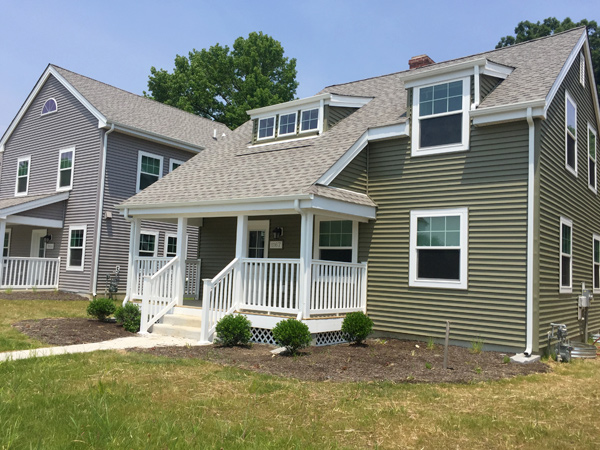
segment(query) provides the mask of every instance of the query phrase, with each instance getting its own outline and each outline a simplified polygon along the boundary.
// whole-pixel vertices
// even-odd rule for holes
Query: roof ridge
[[[57,65],[50,63],[49,65],[55,68],[57,68],[78,76],[82,77],[97,83],[104,85],[108,87],[125,93],[139,98],[145,100],[152,102],[156,104],[171,108],[177,111],[193,116],[193,117],[208,121],[214,124],[221,125],[229,129],[226,125],[220,122],[203,117],[198,115],[164,103],[158,101],[126,90],[112,85],[73,71]]]
[[[555,37],[564,34],[587,28],[584,25],[550,35],[541,37],[518,43],[508,46],[476,53],[470,55],[453,58],[448,60],[440,61],[424,67],[430,68],[440,64],[444,64],[471,58],[477,56],[505,50],[528,44]],[[397,75],[407,72],[410,72],[410,68],[406,70],[394,72],[387,74],[364,78],[352,81],[325,86],[322,90],[328,89],[333,87],[342,86],[385,77]]]

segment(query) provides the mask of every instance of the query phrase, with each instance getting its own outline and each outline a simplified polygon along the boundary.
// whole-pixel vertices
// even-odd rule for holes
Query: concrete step
[[[200,328],[201,324],[201,318],[197,316],[184,315],[176,314],[166,314],[162,319],[162,324],[174,325],[176,326],[193,327]]]
[[[200,340],[200,334],[201,332],[199,327],[193,327],[179,326],[167,324],[154,324],[152,328],[152,333],[155,334],[166,336],[178,337],[197,340]]]
[[[195,316],[201,317],[202,313],[202,309],[197,307],[191,306],[175,306],[173,309],[174,314],[180,315],[184,315]]]

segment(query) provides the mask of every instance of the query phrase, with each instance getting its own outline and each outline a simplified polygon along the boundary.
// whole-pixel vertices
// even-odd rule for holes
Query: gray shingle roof
[[[39,200],[44,199],[48,199],[51,197],[65,195],[62,193],[50,193],[48,194],[43,194],[31,196],[15,197],[8,198],[0,200],[0,211],[12,207],[22,205]]]
[[[109,123],[113,122],[131,128],[148,132],[194,145],[205,147],[214,145],[213,133],[216,128],[218,137],[223,133],[229,134],[231,130],[222,124],[129,92],[78,74],[54,65],[50,65],[64,78],[99,111],[106,117]]]
[[[174,173],[170,174],[122,204],[126,207],[198,202],[305,194],[332,195],[329,190],[314,184],[369,128],[405,122],[407,100],[402,78],[410,72],[405,71],[388,75],[327,87],[322,91],[336,94],[374,97],[370,102],[320,136],[310,139],[283,142],[251,147],[252,125],[250,121],[238,128],[214,148],[201,152]],[[516,68],[480,105],[480,109],[531,100],[544,100],[573,48],[581,36],[583,27],[566,32],[517,45],[410,71],[426,73],[436,68],[482,58]],[[339,199],[362,204],[365,198]]]

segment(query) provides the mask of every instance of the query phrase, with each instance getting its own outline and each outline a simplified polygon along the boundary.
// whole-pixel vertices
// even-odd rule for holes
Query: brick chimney
[[[409,69],[412,69],[411,70],[434,64],[434,61],[428,56],[424,54],[422,55],[412,57],[409,61]]]

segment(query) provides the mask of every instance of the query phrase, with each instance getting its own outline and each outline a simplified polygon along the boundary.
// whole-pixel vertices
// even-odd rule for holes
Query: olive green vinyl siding
[[[368,144],[369,171],[368,194],[378,205],[377,220],[359,226],[359,260],[368,260],[368,313],[374,319],[376,331],[423,337],[443,337],[446,320],[451,321],[451,338],[468,342],[476,338],[483,339],[487,344],[522,349],[525,343],[526,317],[526,265],[528,125],[524,122],[471,129],[470,151],[420,157],[410,157],[410,139],[394,140]],[[468,290],[461,290],[409,287],[409,219],[411,210],[451,208],[468,207]]]
[[[344,107],[333,107],[326,105],[324,108],[324,131],[330,129],[342,120],[347,117],[357,110],[356,108]]]
[[[330,186],[340,188],[356,191],[356,192],[367,193],[367,182],[368,178],[367,173],[368,164],[367,157],[367,150],[363,149],[343,170],[330,184]]]
[[[483,101],[496,87],[503,80],[497,78],[485,75],[480,75],[480,101]]]
[[[577,57],[548,109],[547,120],[543,121],[541,127],[540,182],[540,216],[539,239],[540,245],[539,336],[541,348],[545,345],[547,333],[552,322],[566,323],[570,337],[576,338],[583,330],[583,324],[577,320],[577,303],[583,281],[587,288],[592,289],[592,233],[600,234],[600,198],[588,188],[587,135],[587,122],[597,127],[590,87],[595,85],[587,79],[584,88],[579,82],[579,57]],[[573,220],[572,294],[559,294],[560,216]],[[577,105],[577,178],[565,168],[565,88]],[[600,329],[600,302],[596,299],[591,306],[589,314],[589,331]]]

